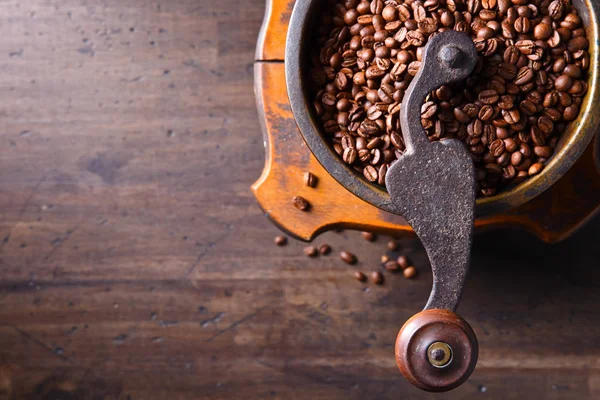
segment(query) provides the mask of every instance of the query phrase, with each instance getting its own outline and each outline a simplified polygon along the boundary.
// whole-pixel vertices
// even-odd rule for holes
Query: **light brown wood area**
[[[263,1],[9,0],[0,4],[0,85],[3,95],[0,123],[0,292],[0,399],[138,399],[429,399],[435,396],[417,391],[399,376],[394,359],[393,342],[402,323],[424,305],[432,280],[423,251],[412,239],[402,239],[402,251],[411,257],[421,273],[413,282],[387,274],[383,287],[357,283],[351,273],[376,269],[387,238],[369,244],[355,232],[323,234],[314,243],[331,243],[335,253],[311,261],[301,253],[305,244],[294,242],[280,249],[272,241],[279,232],[261,211],[249,187],[263,171],[265,156],[253,89],[255,47],[265,8]],[[471,323],[480,341],[480,362],[470,381],[443,399],[591,399],[600,397],[600,325],[599,222],[597,218],[568,240],[551,247],[526,234],[502,229],[476,237],[472,270],[459,313]],[[360,259],[358,266],[346,266],[335,255],[342,249],[354,251]]]

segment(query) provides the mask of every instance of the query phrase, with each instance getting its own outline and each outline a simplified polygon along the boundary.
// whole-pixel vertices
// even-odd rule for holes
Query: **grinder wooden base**
[[[255,89],[259,116],[262,125],[266,149],[266,162],[262,175],[252,188],[261,207],[274,223],[294,237],[304,240],[310,240],[320,233],[331,229],[340,228],[367,230],[398,235],[413,235],[412,230],[403,218],[381,210],[353,195],[330,176],[314,157],[306,146],[296,125],[288,101],[283,63],[287,28],[295,0],[268,0],[266,13],[257,47],[255,70]],[[521,227],[531,232],[546,242],[555,242],[566,238],[593,216],[600,208],[600,169],[595,158],[600,156],[593,151],[600,148],[600,138],[597,133],[595,138],[582,156],[560,181],[532,201],[504,213],[476,220],[476,231],[509,226]],[[293,207],[291,199],[298,195],[307,199],[311,205],[310,212],[303,212]],[[314,188],[306,186],[303,181],[303,173],[312,172],[319,180]]]

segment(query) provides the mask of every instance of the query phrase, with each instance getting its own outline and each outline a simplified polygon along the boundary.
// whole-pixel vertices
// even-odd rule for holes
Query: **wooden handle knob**
[[[467,322],[452,311],[441,309],[429,309],[416,314],[405,323],[398,334],[395,347],[397,364],[401,372],[407,380],[415,386],[426,391],[437,392],[447,391],[457,387],[467,380],[473,371],[478,360],[478,343],[474,332]]]

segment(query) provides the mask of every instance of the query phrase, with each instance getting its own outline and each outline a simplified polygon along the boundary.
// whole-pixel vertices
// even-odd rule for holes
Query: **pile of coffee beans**
[[[448,30],[463,31],[471,36],[478,52],[477,67],[464,83],[439,88],[429,95],[421,109],[421,121],[431,141],[456,137],[467,145],[475,164],[478,195],[492,196],[509,184],[516,184],[541,171],[552,154],[567,123],[577,118],[584,94],[588,91],[587,72],[590,65],[589,44],[581,19],[569,0],[329,0],[323,7],[316,29],[311,75],[315,111],[321,120],[327,138],[340,158],[369,181],[384,186],[388,167],[406,151],[398,117],[405,91],[420,68],[423,51],[429,39],[437,33]]]

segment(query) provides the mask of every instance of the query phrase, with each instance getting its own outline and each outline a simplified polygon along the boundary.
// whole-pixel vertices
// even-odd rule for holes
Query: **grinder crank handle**
[[[397,363],[401,372],[413,385],[428,391],[447,391],[460,385],[469,377],[477,362],[478,346],[476,337],[470,326],[454,312],[458,305],[468,270],[474,220],[475,190],[474,166],[470,154],[460,141],[453,139],[430,142],[421,124],[421,106],[429,93],[443,85],[465,79],[475,68],[477,54],[472,40],[463,32],[445,31],[432,37],[425,49],[420,70],[411,83],[405,95],[400,114],[400,122],[407,149],[404,155],[391,166],[386,177],[386,185],[396,212],[404,216],[422,242],[430,259],[433,275],[433,287],[425,309],[408,320],[399,332],[395,347]]]

